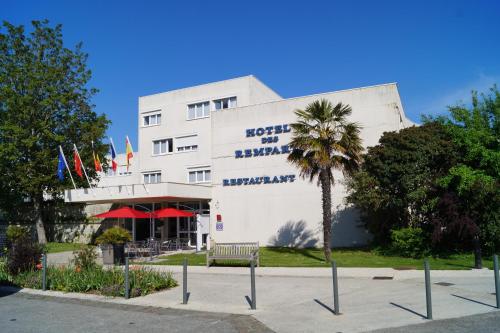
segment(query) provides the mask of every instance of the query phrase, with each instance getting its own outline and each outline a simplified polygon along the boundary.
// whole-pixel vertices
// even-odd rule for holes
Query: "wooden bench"
[[[212,248],[208,250],[206,255],[207,259],[206,260],[207,268],[210,267],[211,262],[217,260],[231,260],[229,259],[242,260],[255,261],[258,267],[260,263],[259,256],[259,242],[246,242],[244,243],[214,243]]]

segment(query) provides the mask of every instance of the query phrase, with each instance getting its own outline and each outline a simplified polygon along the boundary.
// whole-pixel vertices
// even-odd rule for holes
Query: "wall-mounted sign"
[[[292,130],[288,124],[284,124],[282,125],[278,125],[246,129],[246,138],[255,137],[261,137],[261,144],[274,144],[279,142],[279,137],[277,134],[289,133]],[[254,157],[275,155],[286,154],[290,154],[290,148],[288,144],[283,145],[262,147],[258,148],[235,150],[235,158],[245,158]]]
[[[267,135],[267,136],[279,134],[286,133],[290,132],[291,130],[288,124],[283,124],[285,125],[277,125],[264,127],[256,128],[246,129],[246,136],[249,137],[260,136]]]
[[[221,222],[217,222],[216,225],[216,231],[223,231],[223,223]]]
[[[289,154],[290,150],[289,145],[282,145],[284,146],[265,147],[249,149],[241,150],[236,150],[235,153],[235,158],[243,158],[252,157],[265,156],[281,154]]]
[[[282,175],[278,176],[274,176],[252,177],[234,178],[230,179],[223,179],[223,186],[230,186],[253,185],[270,184],[287,183],[291,183],[295,181],[295,175]]]
[[[239,178],[223,179],[222,186],[233,186],[271,184],[290,183],[295,181],[296,175],[290,175],[263,176],[251,177],[243,177]],[[292,130],[288,124],[284,124],[282,125],[278,125],[254,128],[246,129],[245,133],[247,138],[256,137],[261,137],[261,144],[274,144],[280,141],[278,134],[288,133]],[[257,148],[236,150],[235,155],[235,159],[263,156],[287,154],[291,152],[288,144],[283,145],[267,146]]]

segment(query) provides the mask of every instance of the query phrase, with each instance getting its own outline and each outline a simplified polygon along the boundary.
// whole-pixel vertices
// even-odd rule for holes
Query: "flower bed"
[[[85,269],[73,265],[57,267],[50,265],[47,269],[47,289],[66,292],[93,293],[108,296],[124,296],[125,292],[124,283],[124,271],[118,268],[106,269],[101,266],[95,266]],[[140,268],[132,267],[129,273],[130,293],[130,297],[144,296],[153,292],[177,286],[177,282],[172,276],[171,272],[160,272],[146,268]],[[42,289],[42,274],[41,270],[31,270],[12,275],[7,272],[5,262],[0,261],[0,285],[8,285],[26,288],[38,289]]]

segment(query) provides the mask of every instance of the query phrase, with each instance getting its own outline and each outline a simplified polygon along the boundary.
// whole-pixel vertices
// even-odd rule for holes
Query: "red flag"
[[[82,165],[82,163],[78,154],[76,150],[74,150],[74,169],[76,173],[81,177],[79,178],[83,178]]]

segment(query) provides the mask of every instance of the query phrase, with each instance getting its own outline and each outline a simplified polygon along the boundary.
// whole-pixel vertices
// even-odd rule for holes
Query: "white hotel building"
[[[322,242],[321,224],[322,218],[320,189],[316,184],[300,178],[298,169],[287,162],[291,134],[289,124],[296,121],[293,111],[319,99],[326,99],[335,104],[339,102],[351,105],[353,112],[349,120],[357,122],[362,126],[361,136],[365,147],[376,145],[383,131],[395,131],[412,124],[405,116],[396,84],[393,83],[284,99],[252,75],[238,78],[140,97],[138,115],[138,144],[129,173],[124,167],[124,155],[118,155],[119,169],[116,175],[104,175],[94,190],[85,189],[69,190],[64,194],[66,202],[83,202],[88,204],[87,211],[93,215],[121,205],[133,206],[137,209],[158,209],[163,207],[194,208],[202,215],[200,219],[170,218],[155,221],[155,236],[164,240],[173,238],[190,239],[192,245],[196,243],[197,230],[204,235],[203,242],[209,237],[217,242],[258,242],[262,245],[319,246]],[[364,245],[370,236],[361,225],[355,208],[344,206],[345,188],[342,183],[342,175],[338,172],[332,194],[334,213],[332,245],[336,247]],[[133,219],[119,222],[132,231],[136,240],[148,238],[150,230],[149,222]]]

